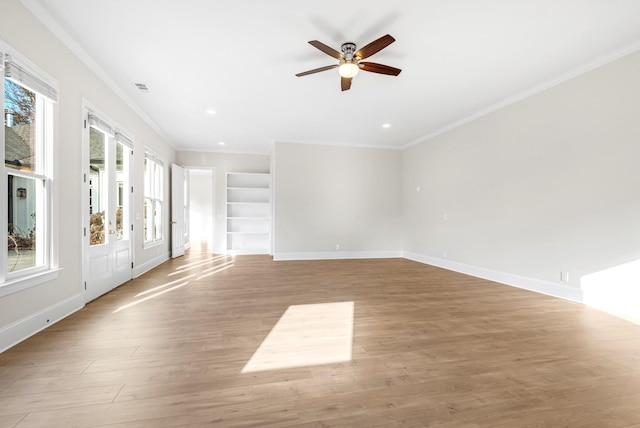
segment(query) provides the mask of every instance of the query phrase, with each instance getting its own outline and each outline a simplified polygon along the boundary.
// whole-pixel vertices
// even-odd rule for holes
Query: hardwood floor
[[[274,262],[267,256],[222,257],[192,251],[184,257],[170,261],[93,302],[75,314],[0,355],[0,427],[123,427],[288,426],[392,427],[397,426],[514,428],[519,427],[640,427],[640,326],[577,304],[485,281],[402,259]]]

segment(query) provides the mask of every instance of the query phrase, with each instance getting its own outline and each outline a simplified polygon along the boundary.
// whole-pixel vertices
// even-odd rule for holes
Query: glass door
[[[116,133],[103,124],[95,124],[90,119],[86,141],[88,147],[86,147],[88,167],[85,179],[86,201],[86,214],[88,218],[88,227],[85,233],[85,301],[91,301],[130,279],[132,275],[131,209],[131,149],[118,139]]]

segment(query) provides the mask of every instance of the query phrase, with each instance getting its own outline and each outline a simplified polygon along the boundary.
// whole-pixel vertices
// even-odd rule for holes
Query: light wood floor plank
[[[216,256],[192,250],[96,300],[78,312],[0,355],[0,427],[108,427],[112,428],[229,426],[322,427],[531,427],[630,428],[640,426],[640,326],[584,306],[401,259],[273,262],[268,256]],[[351,337],[350,356],[330,363],[305,365],[302,357],[315,357],[314,346],[329,359],[341,355],[344,337]],[[349,313],[331,311],[353,302],[353,319],[341,324],[339,317]],[[246,363],[265,358],[267,371]],[[308,309],[314,318],[299,316]]]

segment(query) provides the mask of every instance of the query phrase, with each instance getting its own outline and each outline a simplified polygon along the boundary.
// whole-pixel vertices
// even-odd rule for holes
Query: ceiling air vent
[[[135,86],[142,92],[150,92],[150,90],[146,84],[142,83],[135,83]]]

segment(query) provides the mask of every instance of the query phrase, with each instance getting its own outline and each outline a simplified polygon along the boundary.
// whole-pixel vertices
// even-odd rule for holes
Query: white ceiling
[[[268,153],[274,141],[356,145],[371,147],[402,148],[589,67],[640,47],[640,0],[349,0],[173,0],[22,0],[26,5],[76,51],[88,57],[177,150]],[[341,92],[336,69],[298,78],[294,74],[337,62],[306,42],[316,39],[338,50],[343,42],[354,42],[359,48],[388,32],[397,41],[368,60],[403,69],[398,77],[362,72],[355,77],[350,91]],[[142,94],[133,83],[146,83],[152,92]],[[216,111],[215,116],[205,113],[210,107]]]

